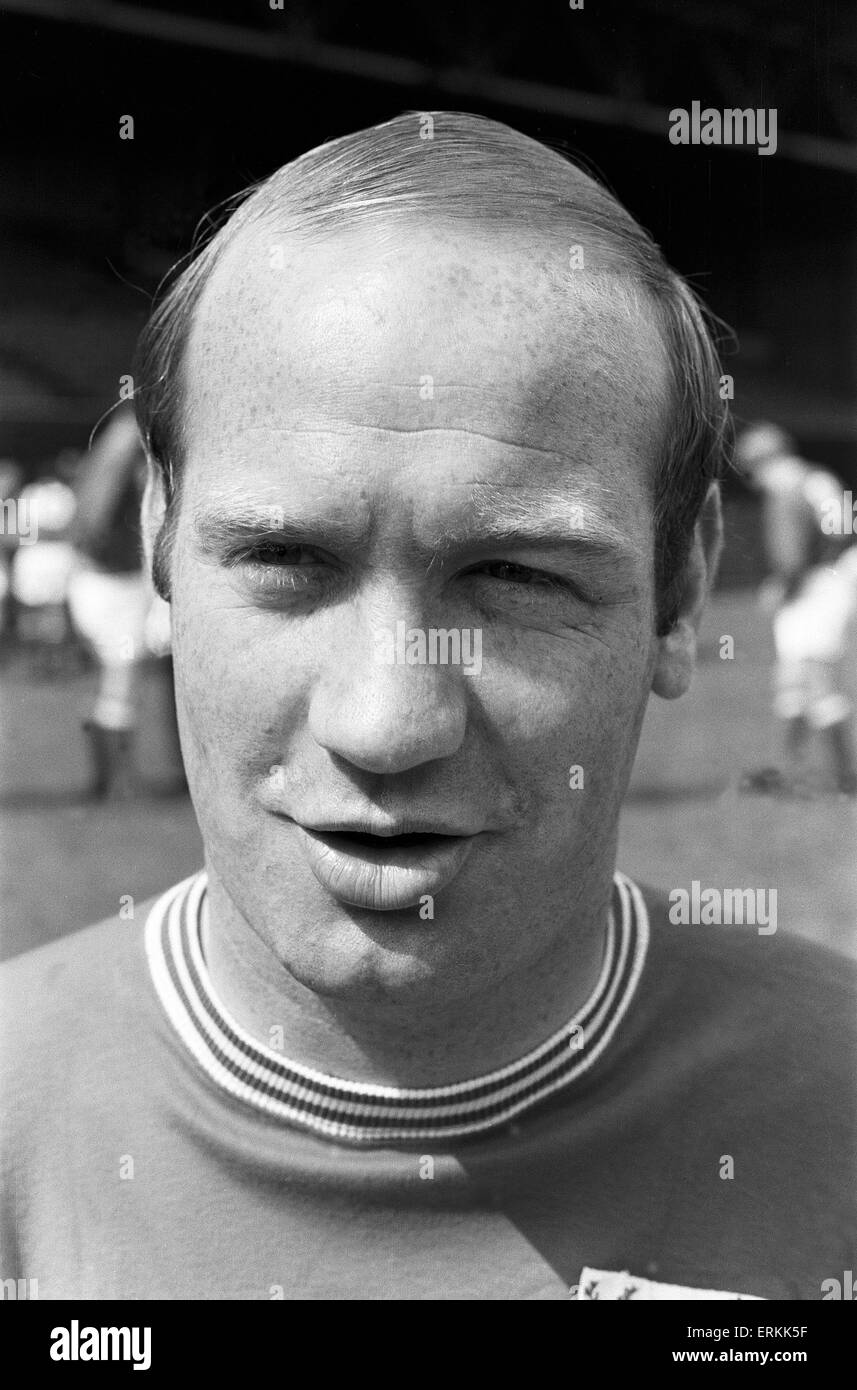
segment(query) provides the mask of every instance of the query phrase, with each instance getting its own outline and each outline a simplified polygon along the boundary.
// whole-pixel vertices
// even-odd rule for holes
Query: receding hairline
[[[564,245],[569,272],[572,250],[582,254],[584,265],[571,273],[619,277],[622,282],[648,288],[652,299],[671,273],[651,238],[607,188],[568,156],[503,123],[463,112],[412,112],[312,148],[278,169],[245,196],[200,255],[204,292],[234,248],[255,231],[259,239],[271,238],[267,249],[321,245],[354,232],[357,236],[373,234],[382,246],[402,225],[412,229],[415,222],[453,239],[465,231],[470,239],[538,237],[544,246],[555,237]],[[427,120],[431,128],[431,139],[422,138]]]
[[[183,354],[182,404],[184,441],[187,446],[188,409],[192,410],[192,386],[186,371],[196,335],[214,333],[217,315],[243,309],[248,333],[256,330],[255,306],[265,312],[275,301],[288,307],[293,283],[302,315],[311,317],[312,298],[330,284],[336,287],[386,264],[422,256],[421,243],[439,242],[440,250],[426,260],[429,285],[436,267],[473,269],[487,297],[473,309],[491,315],[490,276],[496,267],[501,287],[509,292],[509,301],[497,307],[497,314],[514,312],[516,296],[533,315],[527,329],[533,344],[532,324],[541,318],[546,330],[545,376],[553,356],[559,397],[571,356],[577,313],[596,323],[605,351],[605,369],[619,380],[633,374],[641,411],[652,425],[652,449],[659,448],[674,405],[668,346],[659,320],[656,296],[634,276],[633,267],[615,266],[609,249],[597,264],[602,268],[570,268],[567,240],[556,228],[539,226],[526,239],[519,223],[495,221],[487,229],[477,219],[448,221],[443,215],[416,223],[404,213],[389,221],[383,216],[368,227],[360,223],[318,233],[274,234],[257,221],[241,229],[212,267],[195,307]],[[306,277],[307,262],[320,254],[319,276]],[[271,271],[270,252],[282,253],[282,265]],[[657,356],[654,372],[645,372],[644,363],[652,363],[652,348]],[[639,330],[645,324],[647,342],[640,343]],[[465,303],[460,311],[465,317],[471,307]],[[444,247],[452,253],[447,265]]]
[[[625,248],[614,246],[606,236],[575,228],[569,222],[562,225],[536,217],[524,227],[518,220],[496,218],[486,223],[475,209],[469,217],[451,217],[442,206],[426,216],[408,208],[374,210],[370,216],[346,220],[335,226],[288,226],[273,207],[263,211],[257,219],[242,225],[215,250],[199,298],[200,303],[214,283],[249,266],[271,270],[271,285],[314,253],[328,259],[337,248],[352,248],[368,262],[395,259],[420,242],[431,240],[442,250],[463,247],[484,252],[481,268],[487,271],[496,264],[506,271],[511,267],[519,267],[522,286],[529,271],[549,282],[553,293],[581,287],[606,295],[613,289],[636,305],[651,308],[657,299]]]

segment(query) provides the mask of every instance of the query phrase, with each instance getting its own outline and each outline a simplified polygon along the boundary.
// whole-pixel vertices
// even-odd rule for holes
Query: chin
[[[309,950],[305,941],[295,950],[280,942],[275,949],[286,970],[303,986],[325,999],[356,1005],[374,1003],[409,1005],[449,1002],[473,994],[473,973],[464,960],[465,953],[446,932],[442,937],[431,922],[414,923],[411,913],[371,913],[343,907],[346,918],[338,929],[328,927],[322,939],[316,938]]]
[[[300,984],[320,997],[333,1002],[357,1005],[375,1003],[413,1005],[421,1001],[430,1002],[444,986],[438,974],[423,964],[400,956],[389,960],[380,959],[376,956],[373,960],[332,958],[284,962],[292,975]]]

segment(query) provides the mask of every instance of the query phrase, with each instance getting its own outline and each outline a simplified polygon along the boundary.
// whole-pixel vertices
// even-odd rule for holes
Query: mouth
[[[398,848],[429,850],[463,837],[437,832],[426,832],[414,831],[398,833],[385,833],[355,830],[339,830],[337,831],[309,831],[320,836],[333,845],[347,851],[359,852],[363,849],[388,853]]]
[[[462,868],[472,849],[476,836],[472,834],[386,829],[376,832],[356,828],[316,829],[295,824],[310,867],[318,882],[340,901],[354,906],[383,911],[391,911],[418,905],[426,895],[432,896],[447,886]]]

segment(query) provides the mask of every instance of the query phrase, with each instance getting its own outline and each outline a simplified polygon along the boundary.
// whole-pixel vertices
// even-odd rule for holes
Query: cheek
[[[195,603],[178,600],[174,624],[173,647],[178,715],[191,791],[202,796],[219,788],[233,795],[246,793],[282,754],[284,742],[300,720],[304,702],[301,697],[302,677],[294,664],[275,659],[275,650],[252,609],[228,603]]]
[[[530,802],[550,806],[557,815],[575,817],[585,802],[590,808],[594,800],[612,804],[622,797],[627,782],[648,697],[652,662],[651,648],[638,624],[626,623],[621,631],[595,638],[577,633],[550,649],[542,647],[538,663],[484,664],[479,697],[489,726],[505,747],[507,768]],[[587,792],[586,798],[568,796],[571,789]]]

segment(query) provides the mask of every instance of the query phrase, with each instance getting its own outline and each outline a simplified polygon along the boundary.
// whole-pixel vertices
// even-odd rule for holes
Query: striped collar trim
[[[169,890],[154,904],[145,927],[146,952],[155,990],[175,1030],[206,1074],[219,1088],[269,1116],[335,1140],[358,1145],[460,1138],[497,1130],[584,1075],[605,1052],[635,994],[647,955],[649,928],[646,907],[638,887],[622,873],[616,873],[602,970],[590,998],[562,1028],[518,1061],[471,1080],[427,1088],[406,1088],[346,1081],[290,1061],[252,1037],[219,1002],[202,953],[201,932],[207,906],[207,876],[200,872]]]

